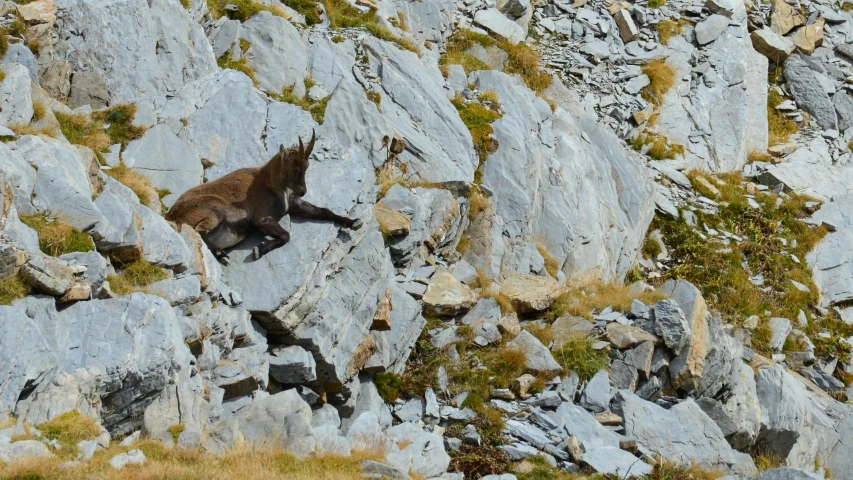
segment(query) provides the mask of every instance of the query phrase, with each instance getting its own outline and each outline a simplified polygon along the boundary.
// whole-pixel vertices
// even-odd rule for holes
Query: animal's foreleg
[[[225,250],[210,239],[210,232],[218,225],[218,221],[214,218],[208,218],[198,223],[199,224],[194,228],[219,262],[225,265],[230,265],[230,260]]]
[[[325,220],[330,220],[338,223],[347,228],[358,229],[363,225],[361,219],[353,219],[339,215],[326,208],[316,206],[298,197],[293,203],[290,208],[289,212],[298,216],[306,218]]]
[[[278,222],[275,218],[268,216],[262,218],[256,225],[264,235],[274,238],[264,241],[253,249],[253,255],[256,260],[273,250],[286,244],[290,238],[290,234]]]

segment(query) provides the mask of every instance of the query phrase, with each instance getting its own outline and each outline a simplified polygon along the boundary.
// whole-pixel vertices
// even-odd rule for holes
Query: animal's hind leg
[[[219,222],[215,216],[210,215],[197,224],[195,229],[219,262],[225,265],[230,265],[230,260],[226,252],[219,246],[209,238],[210,233],[218,226]]]
[[[256,260],[273,250],[286,244],[290,238],[290,234],[278,222],[274,217],[266,216],[261,219],[256,225],[264,235],[269,236],[274,238],[265,241],[253,249],[253,255]]]

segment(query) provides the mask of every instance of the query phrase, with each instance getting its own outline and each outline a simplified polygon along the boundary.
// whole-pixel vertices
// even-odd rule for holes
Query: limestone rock
[[[408,235],[410,227],[410,219],[408,216],[388,207],[382,203],[377,203],[374,209],[375,216],[383,232],[387,232],[387,235],[393,236]]]
[[[628,325],[624,325],[614,322],[607,325],[606,330],[607,339],[615,346],[620,349],[632,347],[644,342],[650,341],[654,343],[659,343],[661,339],[656,336],[645,331],[639,327]]]
[[[491,8],[478,11],[474,17],[475,23],[492,32],[506,39],[513,44],[517,44],[525,39],[525,32],[520,26],[503,15],[500,11],[495,8]]]
[[[784,74],[788,87],[799,107],[811,114],[823,129],[837,129],[837,119],[835,110],[829,97],[822,87],[817,78],[817,74],[800,55],[791,55],[784,63]],[[782,0],[778,0],[777,4],[785,2]]]
[[[705,45],[714,41],[720,36],[727,27],[730,20],[726,16],[715,14],[698,23],[695,28],[696,40],[699,45]]]
[[[507,344],[507,348],[511,348],[519,350],[525,354],[525,366],[531,370],[540,372],[557,371],[562,368],[554,359],[547,347],[542,344],[539,340],[527,331],[522,330],[515,338]]]
[[[824,27],[825,21],[823,17],[819,17],[815,22],[804,26],[797,30],[789,37],[800,50],[807,55],[811,55],[815,50],[823,44],[824,36]]]
[[[471,289],[454,278],[448,270],[440,267],[433,275],[422,299],[425,311],[438,316],[453,316],[468,310],[476,304],[477,296]]]
[[[805,20],[800,12],[794,9],[784,0],[774,0],[772,4],[770,18],[770,28],[776,33],[780,35],[785,35],[795,28],[804,24]]]
[[[775,63],[782,63],[794,50],[796,46],[791,40],[778,34],[765,26],[764,28],[753,31],[750,36],[754,49]]]
[[[676,302],[670,299],[666,299],[658,302],[654,308],[654,315],[655,321],[654,325],[655,333],[661,337],[666,345],[677,355],[690,340],[692,330],[684,315]]]
[[[619,9],[613,16],[619,29],[620,38],[626,44],[636,39],[639,33],[639,31],[628,11],[624,9]]]
[[[540,311],[547,309],[553,302],[559,293],[559,288],[555,280],[547,276],[540,276],[517,274],[513,274],[504,281],[501,286],[501,294],[508,298],[517,312],[524,313]]]
[[[612,397],[609,375],[606,370],[599,370],[588,383],[581,395],[580,404],[585,408],[596,413],[601,412],[609,408],[610,401]]]
[[[33,112],[30,74],[26,67],[17,63],[13,63],[4,67],[5,78],[0,85],[0,124],[28,124],[32,118]]]

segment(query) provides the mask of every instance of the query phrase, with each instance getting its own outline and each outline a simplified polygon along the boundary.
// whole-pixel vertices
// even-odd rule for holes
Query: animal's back
[[[229,209],[230,217],[240,209],[232,207],[246,205],[251,185],[256,181],[258,168],[243,168],[230,173],[216,180],[193,187],[182,194],[169,210],[165,217],[168,220],[178,223],[185,223],[195,227],[194,214],[213,209]]]

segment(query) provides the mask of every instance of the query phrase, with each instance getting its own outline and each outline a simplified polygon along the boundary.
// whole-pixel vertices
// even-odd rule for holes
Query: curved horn
[[[311,155],[312,152],[315,144],[315,141],[316,137],[314,129],[312,129],[312,136],[306,152],[305,151],[305,156],[306,158]]]
[[[304,156],[304,148],[303,143],[300,136],[298,139],[299,153],[301,157]]]

